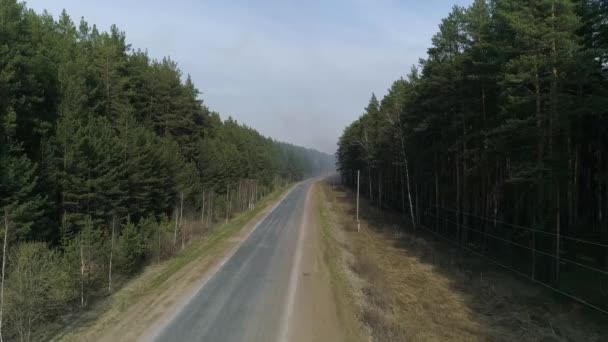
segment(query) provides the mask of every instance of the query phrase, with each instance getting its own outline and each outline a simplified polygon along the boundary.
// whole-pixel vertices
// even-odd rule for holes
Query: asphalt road
[[[155,337],[154,341],[202,341],[209,342],[254,341],[273,342],[283,338],[286,324],[293,288],[290,284],[291,273],[299,246],[298,241],[303,223],[304,209],[311,181],[307,181],[296,186],[258,226],[224,265],[203,286],[194,296]]]

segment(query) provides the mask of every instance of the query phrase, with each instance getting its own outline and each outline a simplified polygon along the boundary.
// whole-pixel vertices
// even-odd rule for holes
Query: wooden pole
[[[358,170],[357,173],[357,189],[356,208],[356,212],[357,228],[357,232],[361,231],[360,230],[359,211],[359,203],[360,185],[360,170]]]

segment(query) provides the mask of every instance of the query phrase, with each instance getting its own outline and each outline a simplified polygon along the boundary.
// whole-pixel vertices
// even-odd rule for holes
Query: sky
[[[135,49],[147,50],[152,58],[170,57],[177,62],[184,75],[190,74],[207,106],[225,118],[229,116],[275,139],[313,148],[330,153],[335,153],[337,140],[345,127],[362,114],[373,92],[381,99],[394,80],[406,75],[426,52],[442,18],[446,17],[454,5],[469,5],[473,0],[212,0],[107,0],[101,1],[79,0],[29,0],[26,5],[38,12],[46,10],[56,18],[64,8],[77,24],[81,17],[101,30],[108,30],[113,23],[126,33],[127,41]]]

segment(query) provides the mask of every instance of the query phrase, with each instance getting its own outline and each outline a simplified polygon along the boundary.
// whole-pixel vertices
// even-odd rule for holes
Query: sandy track
[[[287,341],[299,342],[322,341],[345,341],[342,327],[338,319],[336,303],[330,280],[330,275],[325,258],[324,245],[321,241],[320,225],[317,209],[316,197],[311,192],[319,189],[312,188],[308,195],[305,210],[304,224],[306,228],[302,232],[302,255],[297,278],[297,289],[295,295],[294,310],[290,326],[292,327]]]

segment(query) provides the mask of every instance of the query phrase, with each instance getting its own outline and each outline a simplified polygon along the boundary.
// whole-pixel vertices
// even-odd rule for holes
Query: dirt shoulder
[[[217,227],[199,241],[192,244],[180,255],[168,261],[147,267],[141,275],[135,278],[109,298],[104,300],[78,318],[64,333],[56,337],[53,341],[135,341],[149,339],[181,307],[186,304],[207,278],[219,268],[224,260],[230,257],[264,217],[288,194],[291,189],[285,189],[263,199],[254,210],[242,213],[224,225]]]
[[[338,317],[338,302],[336,298],[337,294],[332,287],[332,273],[330,269],[328,254],[329,246],[322,231],[321,220],[318,209],[318,186],[314,183],[308,194],[304,214],[300,240],[301,256],[297,278],[297,288],[295,293],[294,310],[289,323],[290,329],[288,340],[292,342],[327,341],[347,341],[343,330],[343,326]]]
[[[364,199],[360,206],[361,232],[356,231],[354,195],[343,187],[324,184],[321,188],[323,205],[327,209],[332,235],[340,237],[338,244],[344,263],[343,267],[350,283],[349,289],[357,307],[356,317],[365,327],[373,341],[601,341],[608,333],[608,321],[573,304],[559,299],[541,288],[528,284],[496,267],[461,253],[451,246],[425,235],[404,233],[402,228],[406,225],[399,216],[371,207]]]
[[[341,328],[341,337],[344,341],[355,342],[370,341],[370,334],[361,317],[361,306],[359,297],[361,282],[351,269],[350,265],[353,257],[349,249],[345,248],[346,238],[335,213],[336,208],[333,203],[327,200],[324,182],[319,182],[314,185],[313,191],[314,211],[313,216],[317,225],[322,253],[318,256],[323,259],[323,263],[327,269],[333,302],[336,307],[336,315]]]

